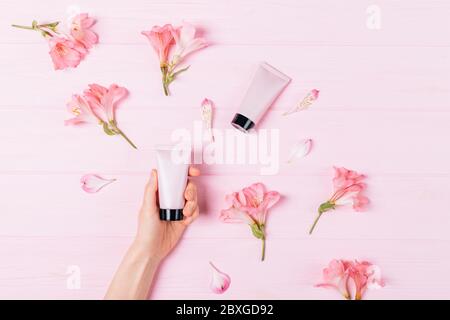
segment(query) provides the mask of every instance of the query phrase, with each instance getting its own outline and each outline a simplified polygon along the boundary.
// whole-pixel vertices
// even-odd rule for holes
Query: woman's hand
[[[137,232],[136,242],[151,253],[152,256],[159,261],[165,258],[170,251],[176,246],[186,228],[199,214],[199,210],[197,198],[197,189],[194,183],[189,180],[184,194],[186,201],[183,211],[184,219],[180,221],[161,221],[159,217],[158,192],[158,185],[157,170],[152,170],[150,179],[146,186],[145,190],[143,203],[139,215],[138,234]],[[190,176],[200,176],[200,171],[196,168],[190,166],[189,173]]]
[[[137,235],[135,240],[127,252],[112,281],[104,299],[147,299],[154,276],[160,263],[177,244],[186,228],[199,214],[199,210],[197,200],[197,189],[195,185],[189,181],[185,190],[185,196],[186,202],[183,210],[184,220],[178,221],[161,221],[159,217],[157,170],[152,170],[151,177],[145,188],[144,200],[139,215],[139,222]],[[191,167],[189,171],[190,176],[199,176],[200,173],[198,169]]]

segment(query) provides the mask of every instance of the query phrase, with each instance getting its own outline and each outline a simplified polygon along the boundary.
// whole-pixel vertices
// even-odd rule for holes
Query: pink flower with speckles
[[[356,172],[342,167],[340,168],[334,166],[335,176],[333,180],[334,192],[330,199],[320,205],[318,209],[318,215],[309,231],[310,235],[313,231],[323,213],[335,209],[340,206],[351,205],[355,211],[363,211],[367,206],[369,202],[368,198],[362,194],[366,187],[366,185],[361,181],[365,179],[365,175]]]
[[[366,290],[372,288],[380,288],[385,285],[384,281],[381,277],[381,272],[379,267],[367,261],[333,260],[329,263],[328,267],[323,270],[323,276],[324,282],[317,285],[317,287],[332,288],[338,291],[345,299],[350,300],[352,299],[352,287],[354,290],[354,300],[361,300]]]
[[[78,66],[80,62],[84,57],[87,52],[86,48],[80,43],[71,39],[55,35],[50,38],[48,42],[50,47],[49,53],[52,59],[54,66],[55,70],[60,70],[68,68],[74,68]]]
[[[76,125],[84,123],[89,123],[98,124],[102,122],[102,121],[92,109],[85,99],[85,98],[77,94],[72,96],[71,101],[67,103],[67,108],[70,113],[74,115],[74,117],[70,119],[65,121],[65,125]]]

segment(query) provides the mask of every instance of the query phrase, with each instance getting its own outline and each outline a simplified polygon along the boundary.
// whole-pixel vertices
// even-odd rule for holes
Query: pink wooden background
[[[167,141],[173,128],[188,127],[199,118],[199,103],[207,96],[217,105],[215,127],[227,128],[255,63],[264,59],[292,77],[293,81],[262,123],[261,128],[281,128],[281,167],[278,176],[260,176],[256,166],[210,166],[197,181],[202,192],[201,216],[185,235],[183,241],[161,270],[151,298],[172,299],[256,298],[321,299],[340,298],[332,291],[312,287],[321,277],[321,270],[331,258],[368,259],[381,266],[388,287],[367,293],[367,299],[450,298],[450,214],[447,201],[450,197],[450,112],[450,2],[446,0],[377,0],[191,1],[105,1],[42,0],[38,1],[0,0],[0,15],[0,123],[0,298],[100,299],[135,232],[137,212],[149,170],[155,165],[152,145]],[[33,18],[41,21],[66,20],[72,5],[98,18],[96,29],[101,41],[76,70],[53,72],[46,42],[36,33],[11,28],[10,23],[29,24]],[[172,85],[173,97],[162,96],[159,72],[154,52],[140,32],[156,24],[180,23],[183,19],[202,27],[212,46],[190,57],[192,68]],[[68,115],[64,106],[72,93],[80,92],[91,81],[106,85],[115,82],[128,88],[131,94],[118,111],[119,123],[140,148],[136,152],[118,137],[107,137],[96,127],[79,129],[62,126]],[[285,197],[272,211],[268,225],[267,262],[259,262],[260,244],[244,225],[225,225],[217,220],[225,194],[259,180]],[[345,209],[325,216],[313,236],[306,235],[319,203],[329,197],[333,164],[367,173],[371,206],[368,212],[357,214]],[[208,288],[210,272],[209,259],[231,276],[233,285],[222,297],[212,294]],[[81,175],[92,172],[119,179],[96,195],[83,193],[78,182]],[[290,165],[286,164],[289,147],[298,139],[311,137],[316,144],[309,157]],[[313,88],[321,90],[320,99],[310,110],[287,117],[280,116]],[[367,28],[367,6],[375,4],[381,8],[381,30]],[[81,269],[81,289],[67,289],[68,267],[74,265]]]

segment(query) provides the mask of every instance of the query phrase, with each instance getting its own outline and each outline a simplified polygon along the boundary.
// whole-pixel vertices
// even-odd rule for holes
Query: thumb
[[[157,172],[154,168],[151,172],[150,178],[147,184],[146,185],[144,195],[144,206],[148,208],[153,208],[157,207],[157,197],[158,183]]]

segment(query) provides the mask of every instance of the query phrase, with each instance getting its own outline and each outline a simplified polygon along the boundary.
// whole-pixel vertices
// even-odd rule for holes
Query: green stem
[[[309,231],[310,236],[311,235],[317,224],[319,220],[323,213],[324,212],[319,212],[319,213],[315,220],[314,221],[314,222],[312,226]]]
[[[17,28],[29,30],[35,30],[35,28],[33,27],[19,25],[13,24],[10,26]]]
[[[133,148],[137,149],[136,145],[119,129],[117,128],[118,131],[117,131],[119,135],[121,135]]]
[[[168,72],[169,74],[168,66],[166,65],[162,65],[161,68],[162,76],[162,80],[163,88],[165,96],[169,96],[168,83],[169,85],[168,78]]]
[[[265,237],[264,237],[260,240],[262,240],[262,252],[261,261],[264,261],[265,257]]]
[[[168,85],[166,82],[165,78],[163,81],[163,88],[165,96],[169,96]]]

